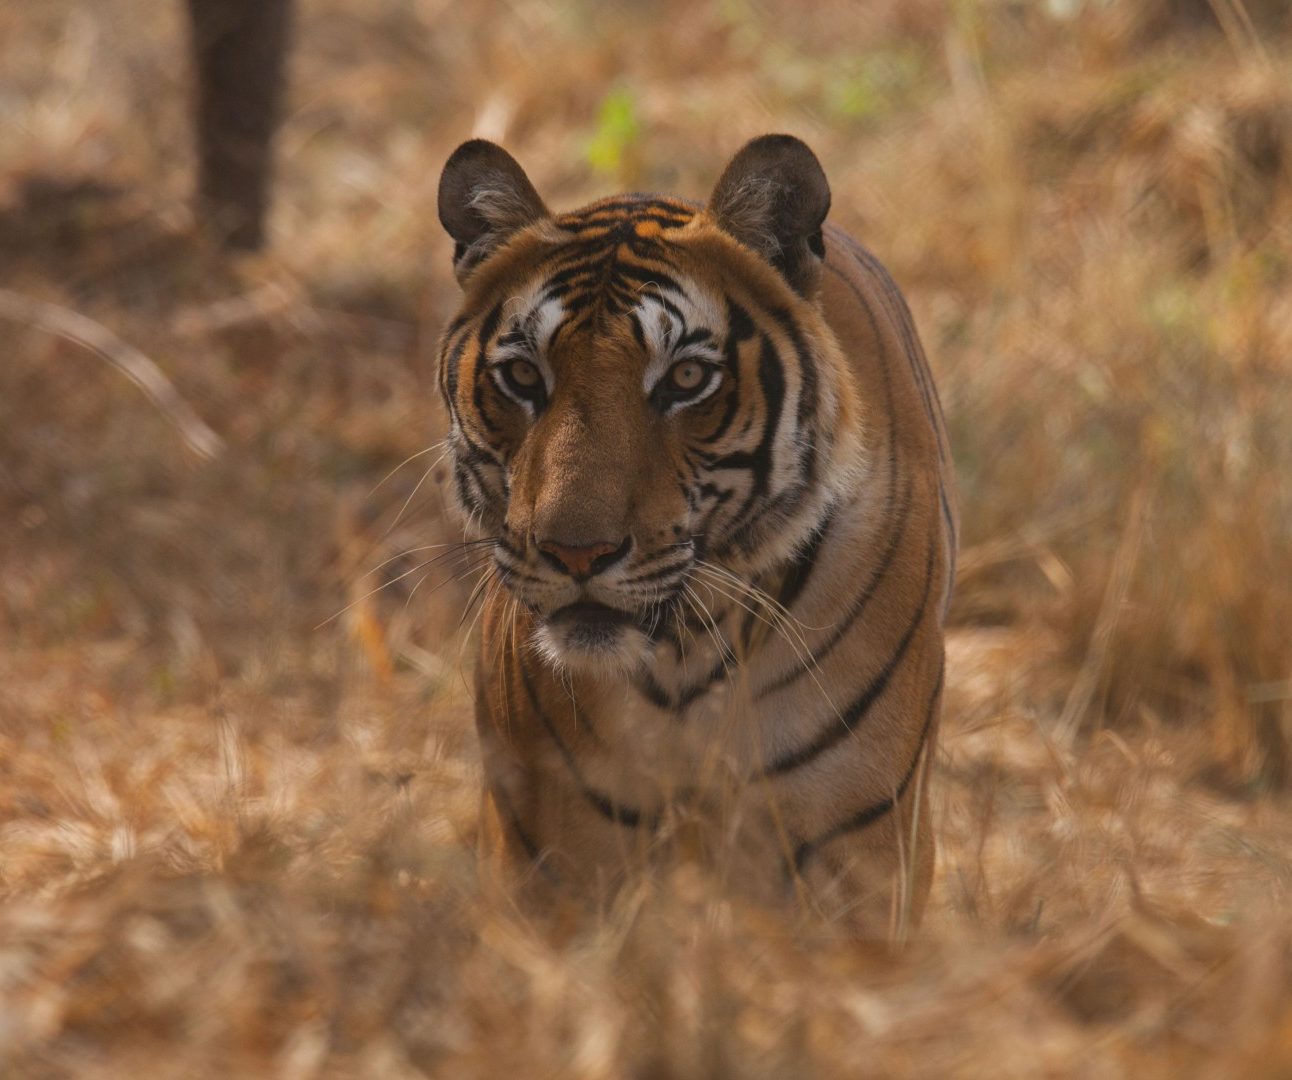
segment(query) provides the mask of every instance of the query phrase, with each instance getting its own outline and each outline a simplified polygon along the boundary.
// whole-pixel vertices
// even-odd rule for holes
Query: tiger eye
[[[524,388],[530,388],[535,386],[539,383],[541,376],[536,366],[525,360],[516,360],[510,364],[508,373],[513,382]]]
[[[706,374],[704,365],[694,361],[685,361],[674,366],[671,373],[671,381],[677,389],[687,391],[696,389],[703,383]]]

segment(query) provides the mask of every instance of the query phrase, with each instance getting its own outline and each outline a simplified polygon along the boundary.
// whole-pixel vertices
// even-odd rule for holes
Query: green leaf
[[[597,172],[617,177],[621,172],[627,155],[640,136],[641,129],[634,97],[630,90],[621,87],[611,91],[603,100],[599,111],[596,129],[587,146],[586,153],[588,162]]]

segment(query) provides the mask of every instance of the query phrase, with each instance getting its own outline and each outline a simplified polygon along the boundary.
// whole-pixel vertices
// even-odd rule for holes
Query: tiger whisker
[[[816,658],[811,653],[805,641],[800,637],[804,652],[800,651],[799,645],[789,636],[784,626],[769,621],[746,605],[741,600],[726,593],[721,586],[710,579],[705,579],[704,584],[762,621],[785,640],[837,718],[842,719],[840,710],[818,677],[817,672],[821,670]]]
[[[820,631],[830,629],[832,624],[820,626],[810,626],[804,623],[779,601],[764,590],[750,582],[746,581],[726,568],[703,559],[696,559],[696,565],[717,574],[750,594],[752,598],[757,598],[760,602],[777,611],[803,631]]]
[[[463,663],[463,651],[467,643],[471,638],[477,622],[502,585],[502,578],[492,566],[486,572],[471,593],[458,624],[459,631],[474,607],[475,611],[470,623],[459,637],[457,656],[458,671],[462,674],[464,686],[467,686]],[[496,665],[499,656],[495,655],[494,661]]]
[[[811,674],[811,668],[821,671],[820,664],[800,628],[803,624],[788,614],[783,606],[768,596],[764,591],[748,585],[729,573],[721,575],[720,580],[737,587],[754,602],[760,602],[766,607],[765,601],[771,601],[776,606],[767,608],[776,621],[772,626],[790,646],[797,658]],[[711,573],[716,569],[712,564],[702,563],[700,569]],[[834,709],[839,712],[823,689],[822,694]],[[797,641],[790,639],[791,632]],[[813,679],[820,685],[814,674]]]
[[[370,590],[354,600],[314,627],[314,631],[320,629],[346,613],[367,599],[402,580],[426,568],[445,556],[442,555],[422,562],[409,570]]]
[[[445,455],[448,451],[447,440],[442,440],[407,457],[381,478],[366,494],[364,498],[370,498],[393,476],[406,465],[417,458],[433,452],[438,449],[442,451],[440,456],[431,467],[433,469]]]
[[[454,575],[432,588],[432,593],[447,584],[464,579],[487,568],[487,560],[478,559]],[[409,606],[418,590],[430,575],[429,571],[418,582],[410,592],[405,604],[405,609]]]
[[[366,577],[377,572],[390,564],[417,552],[448,548],[459,549],[466,553],[466,549],[486,543],[495,543],[497,538],[490,537],[477,540],[465,541],[458,541],[436,544],[421,545],[406,549],[390,557],[363,573],[360,577]],[[447,558],[454,552],[449,552],[439,558]]]
[[[366,579],[392,563],[416,551],[444,547],[449,549],[420,563],[413,571],[419,570],[453,558],[460,558],[464,560],[472,560],[479,557],[480,552],[471,550],[458,543],[439,545],[430,545],[409,549],[389,558],[357,578],[356,582]],[[382,584],[381,589],[401,579],[402,575]]]
[[[394,519],[381,536],[384,540],[398,525],[409,506],[420,490],[422,486],[448,450],[446,449],[439,459],[425,470],[412,490],[405,499]]]
[[[712,564],[697,564],[697,570],[708,582],[719,581],[729,587],[735,587],[739,595],[745,596],[766,609],[775,621],[770,623],[767,619],[746,607],[745,610],[779,632],[797,653],[799,645],[812,661],[812,665],[816,664],[809,645],[799,628],[802,624],[791,616],[788,618],[780,613],[786,610],[778,603],[774,608],[765,602],[771,599],[766,593],[741,581],[733,575],[725,575],[714,577]],[[797,646],[789,637],[787,632],[792,632],[797,640]]]
[[[492,582],[501,583],[501,576],[497,574],[496,570],[491,570],[491,574],[484,575],[474,588],[468,598],[458,622],[458,628],[460,629],[482,594],[485,587]],[[482,611],[484,605],[480,605]]]
[[[502,587],[503,579],[492,567],[490,573],[482,577],[468,598],[458,622],[458,629],[462,630],[470,615],[472,622],[466,626],[468,634],[474,625],[475,616],[482,614],[495,593]]]
[[[678,593],[673,601],[670,612],[676,631],[677,648],[680,666],[684,677],[689,677],[689,662],[686,650],[686,639],[694,640],[694,637],[686,623],[682,602],[686,598]]]
[[[745,603],[738,594],[734,595],[726,591],[724,586],[710,579],[704,579],[700,583],[712,592],[716,593],[748,613],[752,618],[756,618],[782,637],[798,656],[798,650],[795,644],[786,634],[782,628],[767,619]]]
[[[695,611],[713,641],[724,669],[729,674],[731,670],[730,659],[732,655],[730,647],[722,636],[712,614],[699,596],[688,583],[683,588]]]

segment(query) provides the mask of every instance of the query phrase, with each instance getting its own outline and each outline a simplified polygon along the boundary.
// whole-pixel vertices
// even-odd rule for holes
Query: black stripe
[[[890,443],[895,445],[896,436],[895,421],[895,401],[893,396],[890,357],[875,311],[869,301],[853,281],[837,267],[832,264],[827,264],[827,268],[838,277],[852,293],[854,298],[861,307],[868,320],[879,354],[881,372],[884,382],[886,403],[889,423]]]
[[[689,213],[679,204],[673,202],[667,198],[645,193],[626,193],[598,201],[578,210],[569,212],[558,217],[558,224],[567,220],[583,221],[607,215],[620,216],[628,212],[649,211],[677,214]]]
[[[467,467],[459,462],[455,462],[454,479],[458,498],[464,507],[476,509],[483,509],[483,495],[478,499],[473,496],[468,481],[470,477]]]
[[[891,811],[903,797],[917,770],[936,716],[944,681],[945,665],[945,660],[939,665],[939,671],[927,710],[913,758],[894,793],[864,808],[812,840],[802,842],[796,848],[793,855],[794,870],[801,873],[807,860],[827,843],[845,834],[866,828]]]
[[[955,570],[955,554],[958,549],[957,530],[955,519],[949,504],[945,488],[939,477],[939,494],[941,505],[941,510],[947,530],[951,555],[950,562],[950,573],[954,579]]]
[[[712,669],[699,681],[679,691],[675,699],[649,672],[641,675],[635,687],[642,696],[655,707],[677,714],[676,719],[682,719],[681,714],[716,683],[725,679],[736,658],[724,640],[722,653]]]
[[[463,449],[457,454],[458,458],[468,464],[475,465],[486,465],[498,468],[503,468],[503,459],[487,446],[483,446],[475,442],[464,429],[461,434],[461,442]]]
[[[821,663],[834,649],[864,611],[895,559],[899,542],[904,535],[911,506],[912,482],[908,474],[904,488],[904,495],[899,515],[883,554],[862,591],[854,600],[844,618],[826,642],[814,649],[807,663],[802,663],[756,693],[756,701],[790,684]],[[889,464],[888,484],[881,519],[889,520],[897,494],[898,466],[896,435],[896,421],[889,355],[874,311],[866,299],[837,267],[827,264],[829,269],[850,288],[869,321],[879,352],[880,372],[883,384],[886,408]]]
[[[940,457],[947,467],[953,464],[945,429],[945,419],[937,392],[907,304],[882,266],[877,261],[874,265],[895,312],[894,319],[897,324],[910,361],[913,375],[921,395],[926,416],[938,445]],[[952,552],[958,547],[957,525],[950,509],[943,476],[939,473],[938,484],[944,519]]]
[[[949,468],[953,464],[945,428],[945,417],[909,307],[886,268],[870,252],[848,235],[836,230],[836,235],[849,249],[858,265],[873,274],[879,281],[889,301],[890,313],[902,339],[917,387],[921,395],[927,419],[932,427],[942,460]],[[952,573],[954,573],[954,553],[958,548],[958,528],[950,507],[943,476],[939,473],[938,482],[942,513],[950,542]],[[859,298],[858,290],[840,271],[832,267]]]
[[[718,441],[725,436],[737,413],[740,402],[740,368],[739,345],[753,335],[754,327],[747,313],[729,297],[726,298],[728,329],[723,347],[725,368],[730,384],[726,391],[726,398],[723,415],[713,431],[699,440],[702,445]]]
[[[627,586],[638,585],[666,578],[689,566],[692,561],[692,555],[688,554],[679,560],[655,569],[644,572],[636,576],[622,580],[621,585]]]
[[[674,303],[665,296],[661,294],[652,294],[651,299],[667,312],[671,317],[683,325],[684,329],[686,328],[686,322],[685,317],[681,309]],[[637,293],[633,293],[635,298]]]
[[[580,261],[552,273],[544,280],[543,287],[548,294],[555,296],[563,295],[567,286],[572,287],[581,283],[580,279],[586,277],[595,277],[603,269],[597,264],[605,258],[596,262]]]
[[[808,764],[850,735],[854,734],[855,726],[883,694],[913,641],[916,632],[926,616],[933,577],[935,546],[930,538],[922,596],[898,645],[884,666],[870,681],[860,695],[815,738],[803,746],[778,758],[762,770],[759,776],[769,778],[783,775]]]
[[[530,861],[553,883],[558,879],[555,872],[542,857],[542,852],[538,844],[522,824],[518,813],[509,793],[501,783],[489,782],[487,788],[499,812],[518,839]],[[499,681],[498,687],[501,691],[504,698],[505,714],[510,714],[512,703],[512,697],[509,685],[504,679]],[[488,699],[488,689],[481,688],[486,700]]]
[[[479,362],[475,368],[475,378],[472,390],[472,400],[475,407],[476,416],[481,422],[486,432],[492,435],[497,436],[501,434],[502,429],[500,424],[495,422],[488,414],[484,388],[486,383],[492,380],[485,364]]]
[[[816,440],[810,426],[816,415],[818,379],[815,360],[791,314],[784,309],[769,309],[768,313],[789,340],[799,363],[799,392],[796,422],[798,441],[801,448],[799,459],[800,482],[794,489],[786,492],[771,505],[765,505],[755,511],[753,504],[757,496],[766,494],[768,477],[772,462],[772,447],[783,410],[786,387],[783,361],[768,336],[764,335],[759,372],[769,413],[754,468],[755,486],[728,526],[725,541],[720,550],[728,551],[735,547],[748,552],[757,546],[764,518],[778,513],[784,520],[791,517],[807,488],[815,477],[817,454]],[[773,410],[764,378],[768,353],[776,360],[775,406]]]
[[[681,691],[674,708],[679,714],[717,683],[725,678],[736,659],[729,646],[724,639],[718,661],[704,679]]]
[[[488,378],[484,359],[493,336],[497,330],[501,315],[502,303],[498,302],[486,315],[479,328],[477,335],[478,350],[474,367],[474,380],[472,388],[473,401],[479,418],[489,430],[496,432],[499,428],[485,415],[482,392],[483,379]],[[458,372],[456,364],[450,374],[450,396],[455,398],[458,384]]]
[[[836,623],[828,639],[814,647],[807,663],[803,663],[759,689],[755,695],[755,700],[760,700],[790,685],[809,671],[820,667],[821,663],[830,655],[864,613],[895,561],[911,515],[913,482],[907,477],[901,502],[897,512],[898,516],[879,561],[873,569],[865,586],[852,602],[842,620]],[[894,493],[890,490],[888,498],[892,500]]]
[[[495,556],[498,566],[504,577],[505,583],[514,580],[536,585],[546,585],[548,581],[513,565],[509,565]]]
[[[540,854],[540,849],[534,840],[522,826],[513,804],[504,789],[500,785],[490,784],[489,790],[498,808],[503,814],[508,824],[516,835],[530,860],[537,862]]]
[[[562,297],[565,310],[568,319],[572,320],[581,313],[591,308],[600,297],[598,292],[594,288],[587,291],[571,296]]]
[[[459,478],[459,494],[463,491],[461,477],[463,473],[467,474],[474,483],[477,489],[478,499],[474,500],[464,500],[467,505],[473,505],[482,510],[486,508],[491,499],[492,492],[480,472],[477,463],[469,458],[461,457],[456,462]]]
[[[630,194],[600,201],[580,210],[561,215],[555,221],[562,229],[570,222],[578,223],[596,221],[603,217],[614,217],[629,214],[640,214],[653,213],[676,219],[683,224],[694,217],[694,211],[682,202],[647,194]]]
[[[801,384],[797,415],[797,423],[800,430],[806,428],[815,417],[817,404],[817,389],[818,379],[815,360],[790,312],[782,309],[771,309],[769,313],[789,339],[798,358]]]
[[[668,274],[652,268],[619,261],[616,267],[616,277],[643,285],[650,284],[656,286],[663,291],[667,291],[680,295],[684,295],[684,291],[674,278]]]
[[[585,264],[589,261],[595,261],[606,257],[605,247],[598,238],[580,238],[561,242],[550,248],[542,260],[543,267],[550,274],[558,270]]]
[[[673,710],[673,704],[669,694],[650,672],[642,672],[635,686],[638,691],[649,703],[662,710]]]
[[[916,383],[921,395],[926,415],[937,441],[940,457],[946,466],[952,467],[953,461],[946,433],[945,418],[929,366],[908,305],[886,268],[866,249],[846,234],[839,233],[859,265],[868,270],[879,280],[889,301],[892,316],[902,338]],[[950,507],[943,476],[939,473],[938,484],[943,517],[950,543],[952,576],[954,574],[954,553],[958,548],[958,527]]]
[[[497,546],[505,553],[523,562],[524,558],[524,551],[514,546],[504,532],[496,541]]]
[[[564,760],[581,792],[586,799],[602,816],[616,824],[628,827],[645,826],[652,829],[657,826],[660,818],[658,813],[647,815],[637,809],[617,802],[587,783],[572,754],[543,708],[524,661],[518,658],[516,662],[532,708]]]
[[[951,460],[945,432],[945,418],[923,347],[919,339],[908,304],[887,269],[868,249],[846,234],[836,230],[837,236],[849,250],[860,267],[874,276],[883,288],[892,319],[901,337],[930,423],[934,430],[941,454],[948,464]]]
[[[502,302],[499,302],[487,313],[480,326],[477,337],[479,347],[482,354],[486,351],[501,319]]]
[[[759,356],[758,377],[766,409],[760,440],[752,451],[737,451],[722,456],[713,463],[713,469],[740,469],[749,471],[751,479],[749,491],[727,525],[727,545],[740,530],[753,509],[757,499],[767,493],[771,470],[775,438],[784,406],[785,380],[779,354],[769,335],[762,334]],[[715,546],[715,553],[720,553],[724,545]]]
[[[450,348],[443,362],[443,384],[445,396],[449,406],[456,418],[456,396],[460,361],[465,348],[467,338],[464,334],[457,343]]]

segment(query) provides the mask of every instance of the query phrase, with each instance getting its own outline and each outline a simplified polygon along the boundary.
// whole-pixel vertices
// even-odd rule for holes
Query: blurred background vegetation
[[[277,1075],[435,1075],[846,1076],[864,1059],[875,1072],[1283,1075],[1292,1067],[1292,966],[1286,924],[1292,829],[1292,14],[1284,0],[731,0],[604,3],[533,0],[300,0],[292,38],[266,247],[230,255],[194,220],[190,74],[182,5],[170,0],[0,0],[0,994],[14,1019],[0,1033],[7,1075],[120,1075],[131,1061],[196,1077],[228,1067]],[[557,942],[472,893],[470,850],[477,784],[459,619],[466,588],[418,548],[450,538],[430,448],[442,433],[430,362],[436,333],[458,299],[433,205],[440,164],[473,134],[507,145],[556,209],[625,187],[700,197],[746,138],[780,129],[802,136],[824,161],[836,218],[884,260],[911,301],[951,421],[964,524],[941,779],[944,846],[929,948],[906,961],[814,951],[675,882],[657,908]],[[215,440],[188,444],[165,413],[83,342],[145,355]]]

